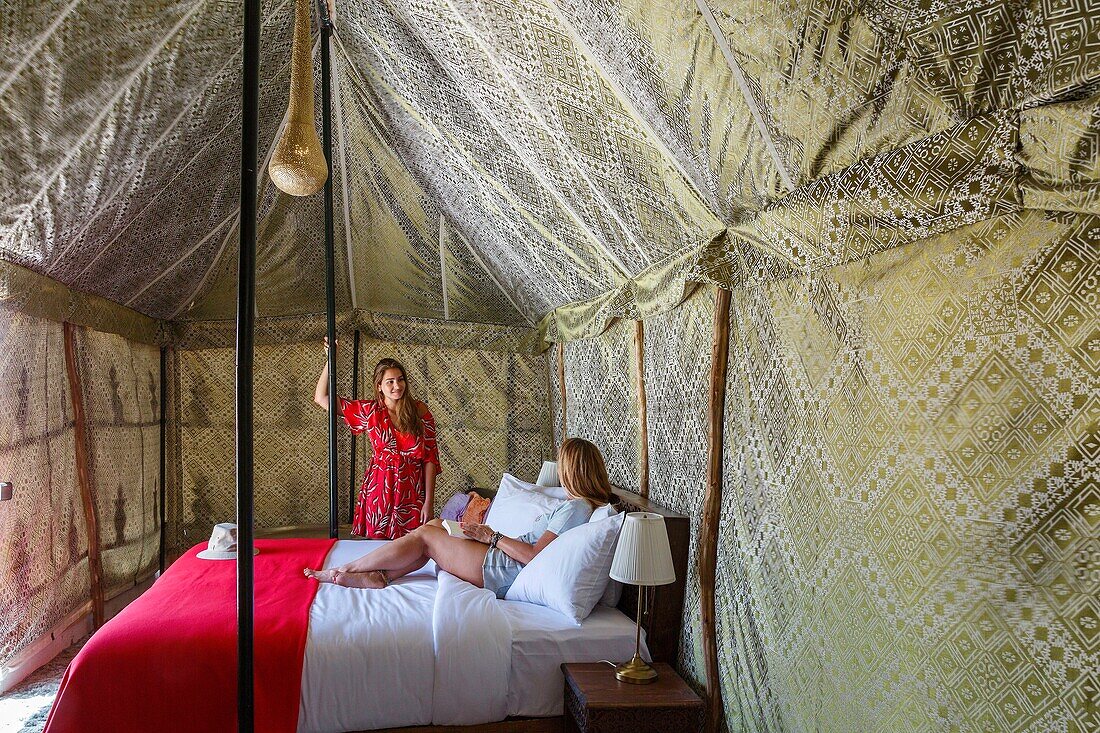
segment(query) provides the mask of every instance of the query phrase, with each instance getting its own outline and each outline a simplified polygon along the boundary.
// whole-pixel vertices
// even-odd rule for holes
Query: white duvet
[[[528,604],[498,601],[492,593],[429,566],[395,582],[383,591],[360,591],[322,584],[311,608],[302,677],[298,730],[302,733],[329,733],[418,725],[469,725],[501,720],[510,715],[559,715],[562,711],[562,682],[559,665],[566,661],[627,660],[634,651],[634,624],[617,610],[600,608],[578,629],[551,610]],[[326,560],[325,567],[334,567],[366,554],[381,542],[338,541]]]

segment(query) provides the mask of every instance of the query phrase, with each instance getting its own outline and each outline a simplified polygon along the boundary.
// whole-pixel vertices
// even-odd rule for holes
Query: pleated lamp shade
[[[609,576],[617,581],[633,585],[652,586],[668,584],[675,581],[675,572],[667,533],[663,517],[658,514],[646,512],[633,512],[628,514],[621,532]]]

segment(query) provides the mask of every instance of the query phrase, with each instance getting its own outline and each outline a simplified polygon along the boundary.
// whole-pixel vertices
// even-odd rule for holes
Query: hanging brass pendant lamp
[[[311,36],[310,0],[296,0],[296,14],[292,47],[290,91],[286,126],[277,144],[269,166],[269,174],[274,184],[285,193],[296,196],[308,196],[321,189],[328,177],[328,168],[315,125],[313,71],[310,42]]]

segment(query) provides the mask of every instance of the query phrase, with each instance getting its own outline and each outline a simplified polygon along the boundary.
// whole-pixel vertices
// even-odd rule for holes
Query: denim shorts
[[[489,547],[487,551],[483,563],[483,587],[494,592],[498,599],[502,600],[524,566],[498,548]]]

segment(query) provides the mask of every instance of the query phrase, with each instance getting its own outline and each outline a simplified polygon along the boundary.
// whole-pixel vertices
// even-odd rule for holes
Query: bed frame
[[[646,642],[654,661],[662,661],[675,665],[677,649],[680,635],[688,565],[690,526],[688,517],[668,510],[635,493],[616,488],[617,508],[622,512],[642,511],[656,513],[664,517],[676,574],[674,583],[648,589],[648,598],[644,599],[642,626],[646,632]],[[510,718],[499,722],[468,726],[421,726],[381,729],[362,733],[563,733],[568,729],[565,716],[543,718]],[[625,585],[618,608],[631,619],[636,618],[638,586]]]

